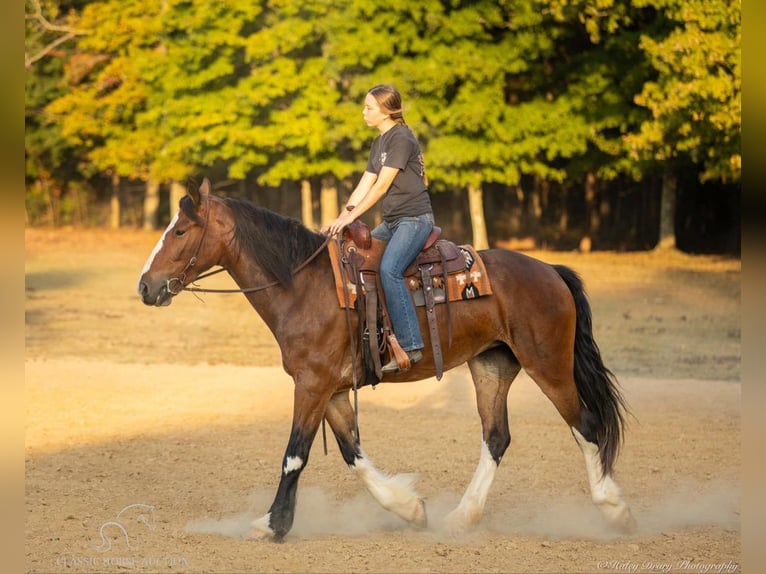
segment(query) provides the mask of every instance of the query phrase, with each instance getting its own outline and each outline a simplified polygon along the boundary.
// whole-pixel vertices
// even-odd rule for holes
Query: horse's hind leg
[[[617,483],[613,480],[611,467],[604,468],[600,454],[598,435],[602,435],[603,422],[585,406],[585,401],[581,401],[577,387],[571,373],[571,367],[564,369],[557,376],[550,363],[546,370],[527,370],[528,373],[554,405],[569,427],[583,455],[592,500],[609,523],[623,531],[632,531],[635,527],[635,521]]]
[[[622,496],[621,490],[613,478],[611,472],[604,473],[602,467],[597,444],[587,440],[576,428],[572,427],[572,433],[583,454],[592,500],[600,510],[607,521],[619,530],[629,533],[634,532],[636,528],[636,522],[628,506]]]
[[[343,391],[333,396],[327,408],[325,416],[333,431],[345,462],[358,474],[373,497],[385,508],[417,526],[426,526],[425,503],[417,494],[414,488],[415,475],[410,474],[388,475],[380,472],[361,449],[358,436],[355,431],[354,412],[349,401],[348,391]]]
[[[630,532],[635,529],[635,521],[620,489],[612,477],[612,467],[616,458],[622,433],[622,400],[611,372],[604,366],[590,328],[590,309],[585,303],[581,284],[573,282],[573,295],[578,306],[576,318],[570,306],[562,306],[558,320],[549,320],[546,328],[539,326],[535,336],[526,336],[525,341],[541,341],[537,345],[521,344],[517,350],[526,371],[555,406],[568,425],[583,454],[592,499],[609,523],[621,530]],[[553,297],[548,300],[548,312],[554,311]]]
[[[472,479],[457,508],[450,513],[446,519],[448,528],[452,530],[459,530],[479,522],[483,514],[485,503],[497,469],[503,456],[511,441],[511,437],[508,424],[507,397],[510,386],[521,368],[510,350],[504,346],[488,350],[472,359],[468,363],[475,386],[478,410],[482,425],[482,444],[479,462]]]

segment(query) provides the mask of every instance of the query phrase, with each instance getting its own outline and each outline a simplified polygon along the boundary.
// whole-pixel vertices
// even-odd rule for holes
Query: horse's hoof
[[[270,540],[275,538],[275,534],[269,525],[270,519],[270,513],[250,523],[251,527],[248,538],[255,540]]]
[[[452,535],[457,535],[465,533],[473,526],[479,523],[483,514],[479,509],[468,510],[461,508],[457,508],[446,516],[444,523],[444,528],[446,532]]]
[[[427,517],[425,499],[419,499],[414,515],[411,521],[413,524],[419,528],[427,529]]]
[[[259,529],[255,528],[251,528],[247,537],[247,539],[261,541],[265,541],[273,539],[273,535],[269,533]]]
[[[638,529],[637,523],[632,513],[629,508],[625,508],[616,522],[615,525],[622,534],[631,535],[636,533]]]
[[[463,533],[469,528],[466,520],[462,513],[456,511],[452,511],[445,517],[443,525],[443,531],[452,536],[458,535]]]

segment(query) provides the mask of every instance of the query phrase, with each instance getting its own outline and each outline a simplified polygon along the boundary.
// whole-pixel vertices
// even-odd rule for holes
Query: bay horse
[[[299,476],[307,464],[312,443],[323,419],[330,425],[345,463],[359,476],[373,497],[384,507],[416,526],[426,526],[425,502],[417,495],[409,475],[390,475],[378,470],[361,447],[349,390],[361,378],[362,361],[351,353],[362,354],[359,346],[350,344],[346,313],[338,304],[330,260],[325,246],[331,238],[308,229],[299,222],[240,199],[218,197],[210,193],[210,183],[206,178],[198,189],[190,189],[179,203],[179,209],[150,255],[138,280],[138,292],[145,305],[164,306],[207,270],[217,266],[228,272],[273,334],[281,351],[283,368],[294,380],[293,420],[276,495],[268,512],[252,523],[251,537],[282,540],[293,525]],[[467,362],[474,384],[482,437],[478,466],[457,507],[447,517],[448,528],[459,530],[479,522],[497,469],[511,441],[506,396],[515,377],[523,368],[556,407],[582,451],[592,499],[612,526],[630,533],[636,524],[612,475],[622,440],[626,407],[613,374],[605,366],[593,336],[590,307],[580,277],[568,267],[548,264],[518,252],[490,248],[480,252],[492,283],[493,295],[451,304],[452,344],[443,353],[445,371]],[[433,352],[426,346],[423,358],[409,371],[383,375],[381,382],[402,383],[434,377]],[[439,308],[439,331],[446,332],[447,313]],[[421,329],[427,329],[422,307],[418,311]]]

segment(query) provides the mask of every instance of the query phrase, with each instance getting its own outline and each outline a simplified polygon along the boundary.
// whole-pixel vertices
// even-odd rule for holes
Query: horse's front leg
[[[385,508],[417,526],[424,527],[426,523],[425,503],[414,490],[415,475],[411,474],[388,475],[380,472],[362,450],[355,428],[354,412],[349,401],[348,390],[333,395],[327,407],[326,417],[335,436],[345,462],[358,474],[373,497]]]
[[[294,396],[294,407],[292,428],[289,440],[283,460],[281,476],[276,495],[269,512],[252,523],[251,537],[258,539],[271,538],[280,542],[291,528],[294,520],[297,488],[300,475],[308,461],[310,449],[325,410],[329,396],[307,388],[296,381]]]

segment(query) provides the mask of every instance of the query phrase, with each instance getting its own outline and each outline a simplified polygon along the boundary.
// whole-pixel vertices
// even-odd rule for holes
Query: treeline
[[[739,203],[741,167],[741,0],[429,0],[402,2],[390,0],[159,0],[26,0],[26,215],[28,225],[136,225],[151,229],[164,224],[188,182],[209,176],[222,194],[245,195],[315,227],[333,218],[364,167],[373,132],[362,122],[361,109],[366,90],[377,83],[394,83],[403,94],[406,120],[421,140],[438,220],[452,234],[481,247],[514,238],[552,247],[639,249],[675,245],[693,251],[739,251]]]

